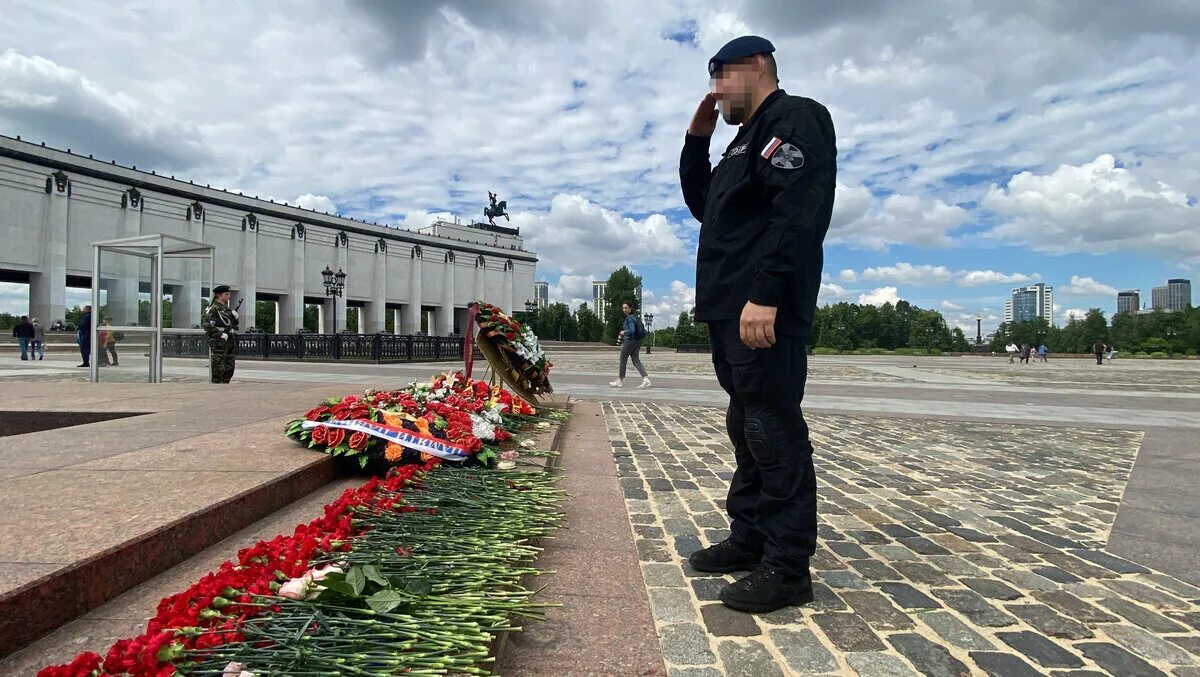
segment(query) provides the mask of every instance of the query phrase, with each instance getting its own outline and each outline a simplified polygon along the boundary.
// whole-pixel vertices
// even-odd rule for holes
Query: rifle
[[[234,323],[233,329],[236,331],[240,329],[240,319],[236,313],[234,316],[233,325]],[[234,309],[234,312],[237,313],[240,309],[245,299],[246,298],[242,297],[237,305]]]

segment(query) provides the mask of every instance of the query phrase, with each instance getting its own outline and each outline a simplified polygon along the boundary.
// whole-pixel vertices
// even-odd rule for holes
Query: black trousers
[[[777,334],[777,343],[768,349],[751,350],[740,340],[738,320],[709,322],[713,361],[719,383],[731,398],[726,417],[726,428],[735,451],[737,467],[728,492],[726,507],[731,519],[731,538],[744,548],[762,552],[764,563],[791,574],[806,573],[809,558],[815,551],[817,536],[816,484],[808,429],[801,408],[807,371],[807,355],[802,336]]]

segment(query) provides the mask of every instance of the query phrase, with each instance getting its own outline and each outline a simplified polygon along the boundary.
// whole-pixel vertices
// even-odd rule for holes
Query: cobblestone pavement
[[[729,611],[716,600],[719,589],[734,577],[696,574],[683,563],[687,553],[728,536],[723,498],[733,469],[721,410],[709,407],[629,402],[604,403],[610,438],[652,608],[671,676],[814,674],[903,675],[1200,675],[1200,589],[1103,551],[1141,438],[1140,432],[822,415],[809,417],[815,447],[821,517],[819,552],[812,560],[816,602],[756,617]]]
[[[1065,368],[1054,363],[1042,364],[1038,363],[1010,365],[1002,364],[1008,368],[968,369],[924,368],[925,371],[957,376],[976,377],[992,381],[1039,386],[1099,388],[1121,390],[1152,390],[1163,392],[1200,393],[1200,372],[1188,369],[1190,363],[1175,363],[1181,368],[1171,369],[1155,369],[1128,367],[1133,360],[1120,360],[1101,366],[1083,360],[1086,369],[1076,365],[1072,368]]]
[[[654,353],[647,356],[643,353],[640,358],[652,378],[656,373],[713,376],[711,357],[705,354]],[[838,364],[816,364],[809,362],[808,380],[898,382],[905,382],[909,379],[852,365]],[[563,353],[551,357],[555,371],[598,372],[616,374],[619,367],[619,356],[614,353],[611,358],[590,353],[582,354]],[[630,363],[627,367],[627,376],[636,376],[636,369]]]

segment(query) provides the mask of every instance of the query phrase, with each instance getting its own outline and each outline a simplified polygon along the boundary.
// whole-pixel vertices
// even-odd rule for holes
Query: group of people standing
[[[1029,364],[1032,356],[1036,355],[1044,363],[1048,362],[1048,349],[1044,343],[1035,348],[1030,344],[1024,343],[1019,346],[1011,341],[1006,348],[1010,364],[1016,363],[1019,358],[1020,363]]]
[[[20,359],[26,361],[35,357],[39,360],[44,359],[44,350],[45,336],[44,329],[37,318],[31,319],[23,314],[13,330],[13,336],[17,339],[20,350]]]

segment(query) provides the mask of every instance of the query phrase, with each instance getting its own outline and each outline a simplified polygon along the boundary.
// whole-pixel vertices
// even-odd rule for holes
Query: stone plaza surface
[[[562,467],[574,498],[567,508],[568,532],[546,545],[547,598],[565,604],[550,617],[560,632],[531,622],[509,658],[505,674],[644,674],[699,675],[850,674],[869,675],[1200,674],[1200,499],[1193,488],[1200,479],[1198,361],[1117,360],[1101,367],[1082,359],[1052,360],[1048,365],[1009,365],[1004,357],[813,356],[805,402],[814,438],[822,516],[814,604],[756,617],[727,611],[715,599],[720,586],[733,578],[696,575],[683,564],[687,552],[724,537],[728,524],[721,506],[733,462],[723,428],[725,394],[714,384],[709,355],[643,354],[655,386],[646,390],[608,387],[617,365],[615,352],[599,350],[553,354],[555,395],[581,399],[596,425],[576,428]],[[115,383],[71,387],[87,374],[49,356],[45,363],[0,362],[3,409],[76,409],[137,408],[152,399],[140,392],[192,392],[207,406],[224,396],[234,425],[267,425],[303,409],[318,393],[347,392],[373,385],[396,386],[457,365],[453,363],[390,365],[241,362],[233,386],[207,386],[203,362],[168,360],[167,375],[186,382],[153,386]],[[0,471],[0,486],[37,470],[16,451]],[[87,426],[90,446],[120,445],[122,437],[103,432],[111,421]],[[79,437],[78,428],[47,432],[63,443]],[[128,379],[144,377],[141,368],[130,367]]]

